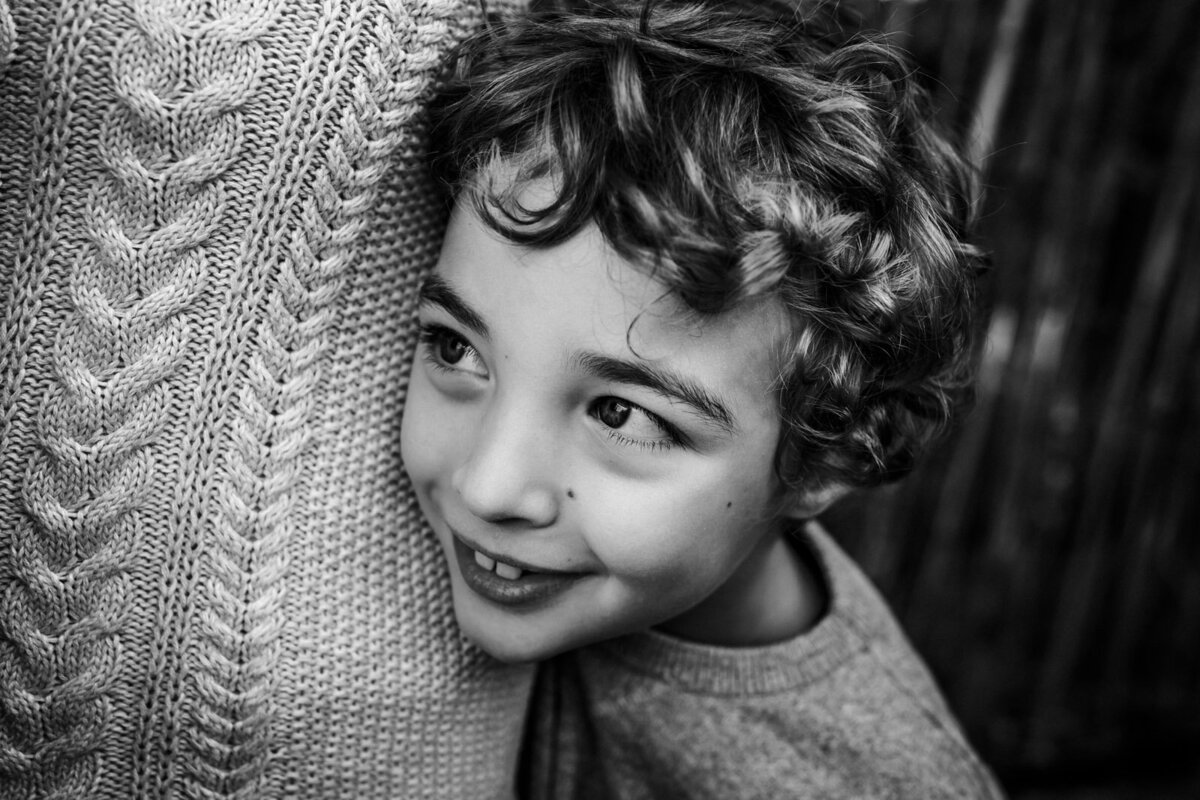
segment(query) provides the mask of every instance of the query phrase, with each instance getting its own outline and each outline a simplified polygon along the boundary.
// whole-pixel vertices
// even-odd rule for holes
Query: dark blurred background
[[[995,260],[988,293],[993,306],[976,410],[910,479],[839,504],[824,521],[879,584],[933,668],[978,749],[990,761],[1014,798],[1200,798],[1200,363],[1200,2],[1193,0],[897,0],[850,3],[912,53],[920,68],[934,78],[944,119],[976,149],[988,188],[980,236]]]

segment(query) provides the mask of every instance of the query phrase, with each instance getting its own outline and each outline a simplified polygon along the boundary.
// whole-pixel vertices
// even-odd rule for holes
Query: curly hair
[[[593,221],[616,251],[663,283],[697,314],[717,314],[749,298],[776,295],[790,316],[791,330],[777,386],[783,429],[775,459],[783,484],[798,489],[831,485],[870,486],[907,474],[920,451],[970,403],[977,341],[976,285],[984,260],[968,239],[976,200],[973,170],[935,125],[929,100],[902,54],[884,42],[850,32],[828,4],[662,2],[629,4],[618,0],[546,11],[491,26],[462,45],[433,105],[431,167],[454,198],[467,192],[483,220],[512,241],[529,246],[555,245]],[[543,207],[526,208],[517,201],[520,184],[552,176],[558,198]],[[516,180],[484,180],[499,167]]]

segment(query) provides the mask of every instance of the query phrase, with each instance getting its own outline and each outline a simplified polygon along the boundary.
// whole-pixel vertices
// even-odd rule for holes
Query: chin
[[[490,643],[472,639],[475,645],[493,659],[507,665],[517,665],[537,663],[549,658],[520,648],[500,647],[492,647]]]
[[[553,648],[542,645],[536,643],[532,644],[509,640],[499,641],[494,636],[479,636],[466,632],[467,637],[480,649],[493,658],[503,663],[514,665],[540,662],[560,653],[566,648]]]
[[[559,643],[500,632],[491,626],[478,620],[458,616],[459,627],[467,638],[477,647],[496,660],[508,664],[519,664],[540,662],[575,646],[569,643]]]

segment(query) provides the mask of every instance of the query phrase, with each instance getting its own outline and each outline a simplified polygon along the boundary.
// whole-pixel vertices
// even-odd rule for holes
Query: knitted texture
[[[0,0],[0,689],[0,798],[351,798],[492,797],[508,795],[530,675],[527,669],[502,667],[468,646],[455,627],[443,559],[410,494],[399,459],[399,431],[416,288],[435,258],[444,220],[421,166],[424,98],[444,52],[480,20],[468,0]]]
[[[789,640],[753,647],[723,647],[685,641],[650,630],[571,651],[546,662],[536,686],[524,796],[533,800],[656,800],[662,798],[765,800],[1004,800],[1000,787],[969,745],[930,674],[873,585],[819,525],[812,523],[794,532],[796,549],[818,570],[828,590],[828,606],[818,624]]]
[[[7,0],[0,0],[0,74],[2,74],[12,54],[15,44],[15,28]]]

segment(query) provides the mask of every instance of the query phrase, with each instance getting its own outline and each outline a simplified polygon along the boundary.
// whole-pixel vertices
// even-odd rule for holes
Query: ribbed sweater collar
[[[716,695],[766,694],[801,689],[820,681],[852,657],[866,649],[872,637],[871,606],[880,602],[858,569],[818,524],[810,523],[795,532],[797,546],[809,550],[830,593],[826,612],[813,628],[787,641],[765,646],[745,647],[722,647],[686,641],[653,630],[612,640],[587,649],[587,654],[602,659],[616,659],[637,672],[694,693]]]

